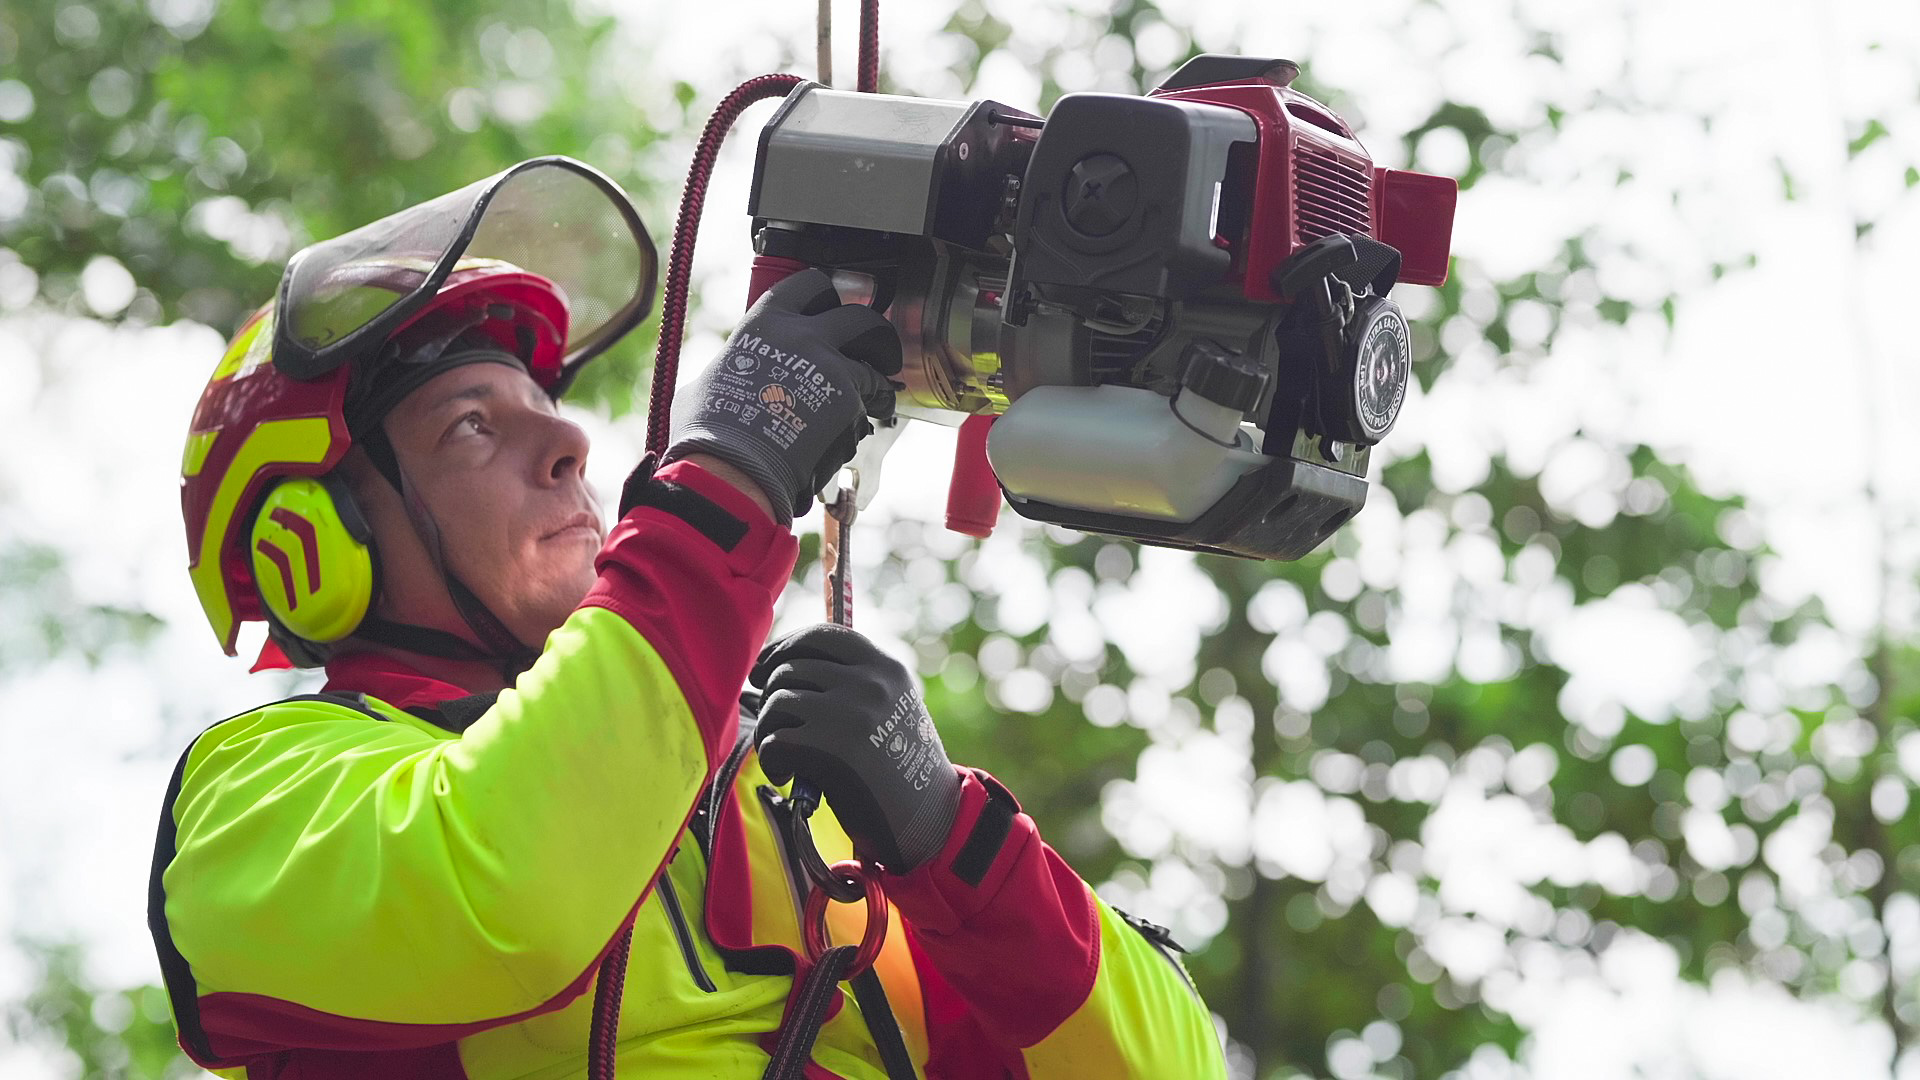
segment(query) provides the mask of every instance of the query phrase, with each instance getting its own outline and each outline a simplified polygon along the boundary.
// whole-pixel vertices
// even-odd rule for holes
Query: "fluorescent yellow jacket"
[[[203,1066],[252,1080],[363,1077],[573,1078],[584,1075],[592,986],[608,948],[627,925],[634,933],[620,1016],[618,1060],[623,1077],[759,1077],[793,989],[801,888],[775,823],[785,806],[741,735],[737,695],[793,563],[795,542],[729,487],[682,463],[659,475],[681,498],[636,508],[617,525],[599,559],[600,582],[514,686],[488,701],[366,653],[336,662],[325,694],[278,703],[215,724],[186,750],[169,787],[156,843],[149,916],[184,1050]],[[945,851],[913,874],[888,877],[891,930],[877,970],[883,995],[843,994],[814,1047],[808,1077],[887,1078],[877,1031],[899,1041],[917,1076],[1224,1076],[1211,1020],[1170,952],[1092,896],[990,776],[964,769],[962,809]],[[815,832],[828,859],[850,854],[848,840],[823,808]],[[836,939],[857,939],[861,906],[831,905]]]

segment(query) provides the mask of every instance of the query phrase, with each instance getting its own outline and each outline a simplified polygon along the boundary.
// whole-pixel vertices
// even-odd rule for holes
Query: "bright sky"
[[[1482,107],[1499,123],[1528,122],[1546,97],[1570,106],[1615,86],[1657,105],[1645,116],[1572,109],[1558,138],[1515,148],[1519,176],[1485,182],[1463,196],[1455,246],[1470,281],[1519,272],[1553,256],[1547,241],[1589,224],[1605,230],[1598,283],[1637,296],[1683,291],[1677,325],[1570,330],[1547,362],[1505,368],[1462,327],[1444,336],[1457,370],[1431,398],[1409,400],[1390,448],[1428,447],[1444,485],[1470,488],[1494,451],[1539,467],[1557,502],[1581,514],[1583,494],[1609,483],[1612,444],[1644,439],[1693,465],[1712,487],[1753,496],[1780,557],[1766,581],[1781,597],[1818,593],[1850,633],[1870,627],[1879,603],[1877,529],[1860,493],[1870,475],[1881,485],[1907,570],[1920,498],[1920,430],[1898,407],[1920,399],[1920,373],[1898,285],[1920,245],[1920,206],[1900,174],[1920,157],[1920,4],[1718,0],[1460,0],[1339,5],[1277,16],[1271,3],[1163,0],[1210,50],[1291,56],[1352,95],[1363,141],[1393,165],[1395,140],[1440,93]],[[112,985],[156,977],[141,913],[156,804],[177,749],[198,726],[281,693],[216,651],[182,573],[175,456],[185,418],[222,341],[192,324],[128,333],[14,313],[0,266],[0,352],[18,389],[0,397],[0,539],[50,542],[65,552],[78,600],[142,606],[167,620],[147,654],[9,670],[0,684],[0,724],[13,751],[0,759],[0,927],[88,941],[94,975]],[[1393,782],[1440,807],[1421,840],[1442,894],[1422,939],[1439,964],[1476,973],[1532,1035],[1522,1063],[1535,1076],[1884,1077],[1884,1033],[1848,1001],[1797,1003],[1770,985],[1726,977],[1705,988],[1681,983],[1667,945],[1629,937],[1585,967],[1550,949],[1513,968],[1488,926],[1527,931],[1538,915],[1523,886],[1548,870],[1602,883],[1636,871],[1624,852],[1580,845],[1509,794],[1552,765],[1523,757],[1434,776],[1412,767]],[[1335,761],[1319,785],[1259,783],[1238,773],[1232,724],[1158,739],[1134,783],[1109,792],[1106,819],[1132,851],[1148,860],[1179,836],[1347,890],[1386,919],[1421,920],[1409,880],[1357,872],[1368,840]],[[736,78],[811,55],[811,4],[650,5],[628,23],[650,59],[634,78],[645,111],[680,77],[714,101]],[[1612,701],[1650,712],[1683,698],[1695,667],[1651,594],[1626,590],[1615,603],[1551,618],[1595,716]],[[1127,594],[1052,595],[1029,612],[1065,625],[1096,618],[1148,672],[1171,636],[1189,640],[1214,618],[1204,581],[1184,557],[1151,551]],[[735,138],[710,195],[698,277],[711,303],[686,349],[689,365],[713,351],[745,287],[747,138]],[[1475,581],[1475,551],[1440,548],[1433,523],[1376,505],[1358,519],[1354,574]],[[876,554],[881,523],[895,515],[938,519],[951,437],[916,425],[895,450],[861,550]],[[1268,667],[1290,702],[1311,709],[1340,634],[1279,589],[1260,608],[1281,636]],[[937,64],[905,61],[947,19],[950,3],[892,3],[882,13],[887,68],[909,91],[957,95]],[[1167,870],[1110,887],[1195,938],[1217,931],[1217,900],[1193,876]],[[1394,666],[1410,678],[1453,655],[1448,631],[1415,621],[1395,644]],[[988,0],[1030,42],[1064,33],[1065,0]],[[1390,1025],[1359,1032],[1333,1049],[1341,1078],[1363,1076],[1404,1037]],[[996,57],[973,92],[1031,106],[1039,83],[1019,57]],[[596,433],[595,480],[615,491],[640,432],[587,419]],[[1527,58],[1512,8],[1535,24],[1567,32],[1563,66]],[[1249,833],[1222,835],[1210,799],[1259,804]],[[56,1063],[0,1047],[0,1075],[60,1076]],[[1850,164],[1840,147],[1872,115],[1893,133]],[[1766,857],[1787,878],[1824,842],[1812,836]],[[1794,678],[1815,684],[1833,678],[1839,647],[1805,660]],[[1463,149],[1434,138],[1420,164],[1443,172],[1464,162]],[[0,1001],[23,990],[20,960],[0,944]],[[1011,557],[988,587],[1044,592]],[[1713,283],[1706,265],[1752,250],[1759,265]],[[1147,59],[1177,54],[1179,37],[1157,30],[1140,40]],[[852,3],[843,3],[839,71],[850,72]],[[1892,616],[1911,628],[1911,589],[1900,586]],[[1469,1076],[1509,1076],[1498,1059],[1476,1059]],[[1613,162],[1630,163],[1638,180],[1616,189]],[[783,617],[810,619],[812,596],[799,596]],[[1099,87],[1093,59],[1065,73]],[[1866,242],[1854,243],[1855,218],[1878,223]],[[1715,117],[1708,134],[1683,119],[1694,111]],[[1800,198],[1780,201],[1783,164]],[[687,159],[683,142],[668,157],[674,175]],[[114,290],[110,269],[89,287]]]

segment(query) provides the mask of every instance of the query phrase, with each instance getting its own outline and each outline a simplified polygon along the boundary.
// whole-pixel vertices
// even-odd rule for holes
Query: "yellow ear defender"
[[[364,618],[375,594],[377,573],[368,526],[343,485],[329,476],[320,478],[299,477],[280,481],[265,497],[249,534],[250,556],[256,589],[273,619],[300,638],[319,643],[335,642],[352,634]]]

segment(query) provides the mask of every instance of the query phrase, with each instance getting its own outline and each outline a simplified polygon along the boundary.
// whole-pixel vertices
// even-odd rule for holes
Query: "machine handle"
[[[966,418],[959,427],[946,513],[946,524],[949,529],[963,534],[981,538],[990,536],[996,524],[1002,501],[1001,489],[987,456],[986,448],[989,431],[997,416],[977,413]]]
[[[751,266],[747,303],[750,307],[768,288],[792,274],[808,268],[808,264],[797,260],[776,256],[756,255]]]

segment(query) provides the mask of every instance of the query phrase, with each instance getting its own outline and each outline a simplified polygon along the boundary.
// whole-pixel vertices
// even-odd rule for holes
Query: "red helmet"
[[[181,493],[193,586],[223,649],[232,656],[240,622],[267,618],[246,539],[264,495],[282,478],[324,476],[336,467],[353,442],[348,409],[390,367],[457,335],[516,356],[539,385],[557,398],[579,368],[644,318],[652,302],[655,252],[626,195],[602,175],[570,159],[544,157],[301,252],[288,265],[278,295],[241,326],[202,394],[190,427],[183,460]],[[323,546],[307,545],[307,573],[317,585]]]

